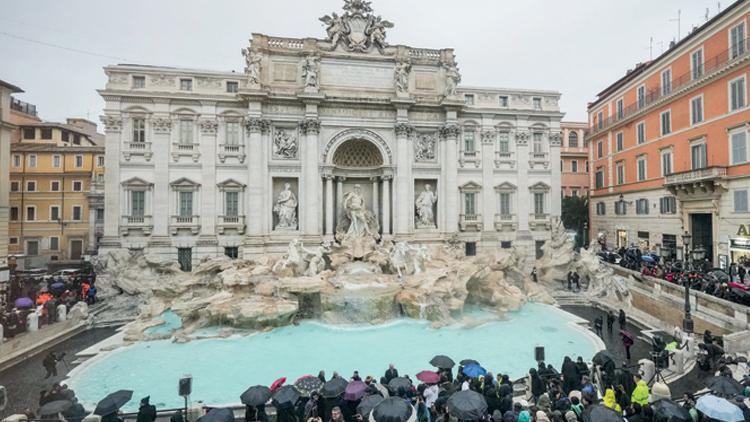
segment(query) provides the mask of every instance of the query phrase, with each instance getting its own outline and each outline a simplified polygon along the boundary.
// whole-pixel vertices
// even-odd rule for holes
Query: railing
[[[290,39],[277,38],[273,38],[268,40],[268,46],[272,48],[279,48],[300,49],[304,49],[304,43],[302,40]]]
[[[478,152],[476,151],[463,151],[462,153],[465,158],[475,158],[478,156]]]
[[[220,151],[225,154],[241,154],[244,148],[244,145],[238,144],[220,144]]]
[[[136,226],[151,225],[151,216],[147,216],[122,216],[122,225],[127,226]]]
[[[176,224],[191,225],[198,220],[199,216],[174,216],[172,217],[173,221],[173,224]]]
[[[244,224],[244,216],[220,216],[218,217],[219,221],[219,224],[230,225],[239,225]]]
[[[536,160],[547,160],[548,154],[545,152],[530,152],[529,154],[531,159]]]
[[[188,152],[192,153],[193,151],[198,149],[199,144],[195,143],[174,143],[173,145],[177,152]]]
[[[513,153],[511,152],[498,152],[500,151],[496,152],[496,158],[500,160],[505,159],[511,159],[513,155]]]
[[[530,219],[536,221],[541,221],[548,220],[549,218],[549,214],[545,213],[531,213],[530,215]]]
[[[688,183],[717,179],[726,177],[726,167],[709,167],[707,168],[698,169],[677,173],[671,174],[665,177],[665,185]]]
[[[608,117],[602,121],[597,121],[590,129],[590,136],[593,136],[611,127],[620,122],[625,121],[656,103],[666,98],[676,95],[682,90],[707,78],[718,72],[723,70],[728,66],[748,56],[750,52],[748,48],[749,37],[741,42],[742,50],[735,55],[732,52],[732,48],[727,49],[715,56],[704,61],[703,70],[694,77],[693,70],[686,72],[672,80],[670,89],[665,91],[661,85],[650,90],[646,94],[644,98],[637,98],[635,102],[623,108],[622,112]]]
[[[436,59],[440,59],[440,50],[424,49],[420,49],[410,48],[409,51],[409,55],[414,58]]]
[[[197,234],[200,230],[200,216],[194,215],[190,216],[171,216],[170,221],[170,230],[173,235],[177,234],[178,229],[190,229],[193,234]]]
[[[505,214],[497,213],[499,214],[495,214],[495,219],[499,221],[512,221],[515,219],[515,215],[513,214]]]
[[[37,116],[37,109],[35,105],[24,102],[15,98],[11,98],[11,102],[10,107],[13,110],[19,111],[25,114],[33,116]]]
[[[151,149],[151,143],[149,142],[130,142],[126,144],[126,148],[129,150],[134,151],[150,151]]]

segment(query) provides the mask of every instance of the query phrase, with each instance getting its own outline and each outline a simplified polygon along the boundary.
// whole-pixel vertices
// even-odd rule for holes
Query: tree
[[[586,197],[572,196],[568,196],[563,198],[562,202],[561,217],[564,227],[569,230],[575,230],[577,234],[577,246],[582,246],[583,242],[583,235],[584,223],[588,224],[589,213],[588,206],[588,200]]]

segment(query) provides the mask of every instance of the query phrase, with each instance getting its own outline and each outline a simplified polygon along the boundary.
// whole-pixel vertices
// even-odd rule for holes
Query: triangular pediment
[[[530,192],[531,191],[542,192],[548,192],[551,188],[550,186],[545,183],[540,181],[533,185],[529,187]]]
[[[517,190],[517,186],[509,182],[505,182],[501,184],[494,187],[495,191],[515,191]]]
[[[482,187],[481,185],[475,182],[471,181],[469,182],[468,182],[463,185],[459,186],[459,190],[462,191],[480,191]]]
[[[247,186],[246,185],[237,181],[233,179],[228,179],[216,185],[220,188],[244,188]]]
[[[133,177],[131,178],[126,180],[120,183],[124,186],[135,187],[150,187],[154,184],[138,177]]]
[[[188,178],[184,177],[176,180],[170,183],[170,186],[175,187],[200,187],[200,184],[195,182]]]

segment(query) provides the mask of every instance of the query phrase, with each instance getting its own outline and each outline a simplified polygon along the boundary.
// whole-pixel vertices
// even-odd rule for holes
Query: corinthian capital
[[[315,135],[319,134],[321,125],[320,120],[316,118],[307,118],[300,122],[300,127],[305,134]]]
[[[414,129],[412,125],[408,123],[400,122],[395,125],[395,132],[398,137],[408,137],[413,133]]]
[[[486,144],[490,144],[494,143],[494,142],[497,137],[497,133],[493,130],[486,130],[481,133],[481,137],[482,143]]]
[[[109,115],[105,115],[100,118],[105,127],[105,132],[119,132],[122,127],[122,117],[120,116]]]
[[[267,132],[270,127],[270,120],[264,119],[257,117],[251,117],[246,120],[245,126],[247,131],[251,133],[256,133]]]
[[[457,139],[459,135],[460,131],[459,125],[455,124],[446,124],[446,125],[442,127],[440,131],[442,136],[447,139]]]

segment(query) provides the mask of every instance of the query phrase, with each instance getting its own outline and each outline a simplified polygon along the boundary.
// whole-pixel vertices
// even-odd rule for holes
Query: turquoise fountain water
[[[150,395],[152,403],[160,407],[180,407],[183,400],[177,396],[177,379],[186,372],[193,375],[193,393],[190,399],[212,404],[239,403],[239,396],[247,387],[257,384],[268,385],[282,376],[292,382],[303,375],[325,370],[328,377],[335,371],[348,378],[357,369],[362,376],[371,375],[380,379],[389,363],[394,363],[401,373],[412,377],[422,369],[432,369],[428,362],[435,354],[445,354],[457,361],[468,358],[477,360],[490,371],[508,373],[513,379],[524,376],[530,367],[535,365],[533,351],[535,346],[546,346],[547,361],[559,368],[564,356],[591,358],[599,346],[589,332],[575,325],[573,316],[547,305],[528,304],[519,311],[511,313],[503,320],[492,320],[472,327],[456,326],[434,329],[427,322],[402,318],[383,325],[333,326],[310,322],[246,336],[234,336],[224,339],[197,340],[184,344],[161,341],[142,342],[107,353],[74,371],[69,381],[84,404],[91,406],[108,393],[121,389],[134,389],[134,398],[124,410],[136,410],[139,397]],[[488,314],[474,311],[468,314],[475,319],[486,318]]]

